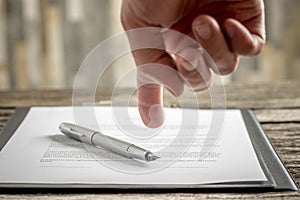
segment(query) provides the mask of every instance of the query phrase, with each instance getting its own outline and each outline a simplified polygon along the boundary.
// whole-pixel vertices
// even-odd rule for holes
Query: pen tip
[[[159,159],[160,157],[153,154],[148,154],[147,159],[147,161],[153,161]]]

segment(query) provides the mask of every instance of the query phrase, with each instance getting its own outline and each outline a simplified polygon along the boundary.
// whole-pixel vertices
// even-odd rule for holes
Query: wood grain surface
[[[236,85],[232,84],[225,87],[226,93],[227,107],[246,108],[252,108],[266,133],[280,157],[298,185],[300,182],[300,82],[282,82],[280,83],[242,84]],[[227,192],[223,190],[215,193],[211,191],[207,192],[203,191],[190,193],[186,192],[179,193],[175,192],[166,192],[152,193],[150,192],[140,193],[125,192],[116,194],[111,192],[84,193],[60,194],[56,193],[40,194],[11,194],[11,189],[9,192],[1,191],[0,199],[65,199],[69,200],[86,199],[143,199],[224,199],[300,199],[300,193],[287,191],[267,192],[256,191],[250,192],[242,192],[238,190]],[[2,128],[13,113],[16,106],[33,106],[72,105],[72,90],[45,90],[29,91],[0,91],[0,129]],[[98,91],[95,97],[96,101],[100,103],[104,102],[109,104],[111,97],[109,90]],[[210,103],[210,98],[207,92],[198,95],[200,107],[209,107]],[[170,106],[178,106],[178,101],[166,93],[165,98],[165,105]],[[122,99],[122,92],[127,92],[126,88],[118,94]],[[80,102],[86,102],[84,93]],[[136,104],[134,96],[131,104]],[[189,102],[189,95],[184,97]]]

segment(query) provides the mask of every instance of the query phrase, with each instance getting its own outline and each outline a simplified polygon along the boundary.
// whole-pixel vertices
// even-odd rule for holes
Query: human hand
[[[123,25],[126,30],[145,27],[158,27],[167,28],[181,32],[193,38],[205,49],[216,64],[217,70],[200,62],[195,62],[197,66],[178,56],[173,57],[163,50],[153,49],[145,49],[134,51],[133,54],[137,66],[149,63],[155,63],[168,66],[176,70],[188,80],[191,88],[197,92],[208,88],[211,81],[212,72],[222,75],[230,74],[235,70],[238,64],[239,55],[247,55],[249,56],[258,54],[263,48],[265,41],[264,5],[262,0],[166,0],[162,1],[158,0],[123,0],[122,11],[121,16]],[[142,85],[138,88],[138,105],[140,114],[145,125],[152,127],[157,127],[161,125],[163,121],[162,106],[162,88],[160,84],[151,83]],[[175,95],[180,95],[183,90],[183,81],[179,76],[173,75],[169,75],[166,83],[172,90]],[[181,49],[190,59],[200,59],[196,49]],[[158,42],[165,46],[178,44],[167,44],[173,41],[168,41],[167,32],[158,39]],[[196,68],[200,68],[201,72],[201,76]],[[130,43],[134,43],[132,37]]]

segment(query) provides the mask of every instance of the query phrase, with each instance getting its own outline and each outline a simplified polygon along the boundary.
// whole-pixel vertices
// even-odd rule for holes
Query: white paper
[[[59,132],[58,127],[61,122],[74,122],[74,111],[72,107],[32,107],[26,117],[13,136],[0,153],[0,183],[45,183],[68,184],[72,183],[79,184],[199,184],[215,183],[267,181],[250,141],[240,110],[225,110],[225,116],[222,130],[214,147],[204,159],[200,152],[209,131],[212,115],[212,110],[187,110],[189,117],[197,113],[199,120],[196,133],[193,138],[193,143],[185,149],[180,158],[170,163],[164,154],[160,154],[164,148],[174,141],[180,127],[184,121],[184,131],[187,135],[191,133],[189,129],[193,125],[186,123],[193,119],[181,119],[183,109],[165,109],[165,124],[159,133],[155,136],[141,139],[132,137],[123,133],[115,122],[125,125],[130,120],[137,126],[146,129],[139,118],[137,107],[123,108],[129,112],[130,119],[126,118],[117,119],[111,107],[96,107],[94,111],[98,124],[94,124],[93,120],[86,120],[85,126],[96,129],[100,126],[102,133],[126,140],[150,150],[163,157],[157,161],[146,163],[122,157],[99,148],[95,148],[69,138]],[[185,142],[175,144],[185,146]],[[144,136],[142,131],[140,136]]]

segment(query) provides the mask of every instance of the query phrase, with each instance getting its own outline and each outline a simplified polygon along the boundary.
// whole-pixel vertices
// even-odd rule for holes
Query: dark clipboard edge
[[[30,107],[17,107],[14,113],[8,121],[3,128],[0,133],[0,153],[1,151],[10,139],[16,130],[24,119],[30,109]]]
[[[14,184],[0,184],[0,193],[2,188],[36,189],[69,189],[73,192],[73,189],[111,189],[113,190],[118,189],[122,190],[127,189],[135,191],[141,189],[168,190],[172,191],[177,189],[182,190],[194,190],[203,189],[208,190],[221,189],[229,189],[233,190],[238,188],[248,192],[252,188],[257,189],[260,191],[272,191],[273,189],[292,190],[298,190],[298,187],[284,166],[264,132],[252,111],[245,109],[241,109],[241,112],[252,143],[261,165],[268,179],[268,182],[250,183],[209,184],[189,185],[168,185],[170,186],[162,185],[120,185],[80,184],[30,184],[26,183]],[[0,133],[0,151],[5,145],[26,116],[31,107],[17,107],[15,112]],[[276,166],[273,166],[275,161]]]
[[[257,155],[261,165],[270,183],[275,185],[272,186],[276,189],[289,190],[299,190],[295,182],[284,165],[268,138],[255,116],[255,115],[252,111],[245,109],[241,109],[241,112],[252,143]]]

